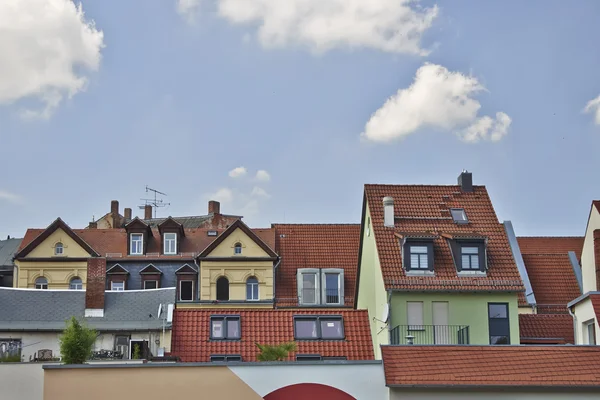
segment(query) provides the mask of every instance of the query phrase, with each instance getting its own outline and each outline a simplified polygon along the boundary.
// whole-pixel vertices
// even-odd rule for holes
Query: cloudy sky
[[[45,227],[59,215],[75,228],[109,211],[110,200],[118,199],[123,207],[137,208],[148,195],[146,185],[168,194],[158,216],[205,214],[209,197],[222,201],[222,212],[243,214],[250,226],[267,226],[272,222],[359,222],[364,183],[453,184],[462,169],[472,170],[475,184],[486,184],[500,220],[511,220],[520,235],[583,235],[591,201],[600,197],[600,93],[598,35],[599,1],[581,1],[573,8],[561,1],[515,1],[299,0],[203,0],[85,1],[80,5],[67,0],[0,1],[0,238],[23,235],[27,227]]]

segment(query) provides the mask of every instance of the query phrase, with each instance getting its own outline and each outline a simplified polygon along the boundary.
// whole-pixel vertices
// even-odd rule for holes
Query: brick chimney
[[[132,209],[130,208],[125,208],[124,211],[124,218],[128,221],[132,219]]]
[[[119,204],[117,200],[112,200],[111,203],[111,210],[112,228],[120,228]]]
[[[104,311],[105,299],[104,299],[106,284],[106,258],[94,257],[87,260],[87,279],[86,288],[85,311],[85,317],[104,317]]]
[[[596,229],[593,233],[594,241],[594,253],[595,263],[596,283],[596,291],[598,291],[600,287],[600,229]]]
[[[97,229],[97,222],[95,221],[91,221],[93,222],[89,222],[88,228],[91,229]]]
[[[210,200],[208,203],[208,213],[211,214],[220,214],[220,204],[218,201]]]
[[[152,205],[148,205],[147,203],[144,208],[144,219],[151,219],[152,217]]]
[[[458,179],[458,185],[462,187],[461,188],[462,192],[473,192],[472,173],[465,170],[463,170],[459,176]]]

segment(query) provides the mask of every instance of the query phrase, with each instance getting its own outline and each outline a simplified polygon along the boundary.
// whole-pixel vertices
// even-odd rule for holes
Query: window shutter
[[[407,324],[410,326],[419,326],[423,325],[423,302],[407,302]]]
[[[303,282],[302,275],[302,270],[298,269],[300,270],[297,270],[297,289],[298,303],[301,304],[303,303],[302,296],[302,286]]]

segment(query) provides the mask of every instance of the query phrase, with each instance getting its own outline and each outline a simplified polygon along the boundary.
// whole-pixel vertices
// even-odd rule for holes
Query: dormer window
[[[54,250],[54,254],[57,256],[61,256],[64,254],[64,250],[63,245],[61,242],[57,242],[55,245]]]
[[[479,255],[479,247],[473,246],[461,246],[461,261],[463,270],[480,270]]]
[[[460,208],[454,208],[449,210],[453,219],[455,223],[460,224],[468,224],[468,221],[469,222],[464,209]]]
[[[130,236],[130,254],[133,255],[142,255],[143,253],[143,234],[139,233],[131,233]]]
[[[449,242],[452,252],[454,260],[458,273],[467,273],[472,272],[481,273],[485,273],[487,268],[486,253],[486,243],[485,239],[465,239],[461,240],[451,239]]]
[[[300,305],[330,305],[335,306],[344,305],[344,269],[297,269],[298,301]]]
[[[433,241],[424,241],[407,240],[404,244],[404,267],[406,271],[419,271],[421,272],[434,270]]]
[[[177,234],[175,233],[164,233],[163,237],[164,247],[164,254],[167,255],[173,255],[177,254]]]
[[[234,255],[241,255],[242,253],[242,244],[238,242],[234,245]]]

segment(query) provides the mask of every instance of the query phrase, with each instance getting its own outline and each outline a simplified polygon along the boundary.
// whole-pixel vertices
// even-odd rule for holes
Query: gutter
[[[505,230],[513,256],[515,262],[526,290],[525,295],[527,301],[532,308],[535,308],[536,304],[536,300],[534,294],[523,259],[520,250],[518,243],[511,221],[504,221],[503,223]]]

